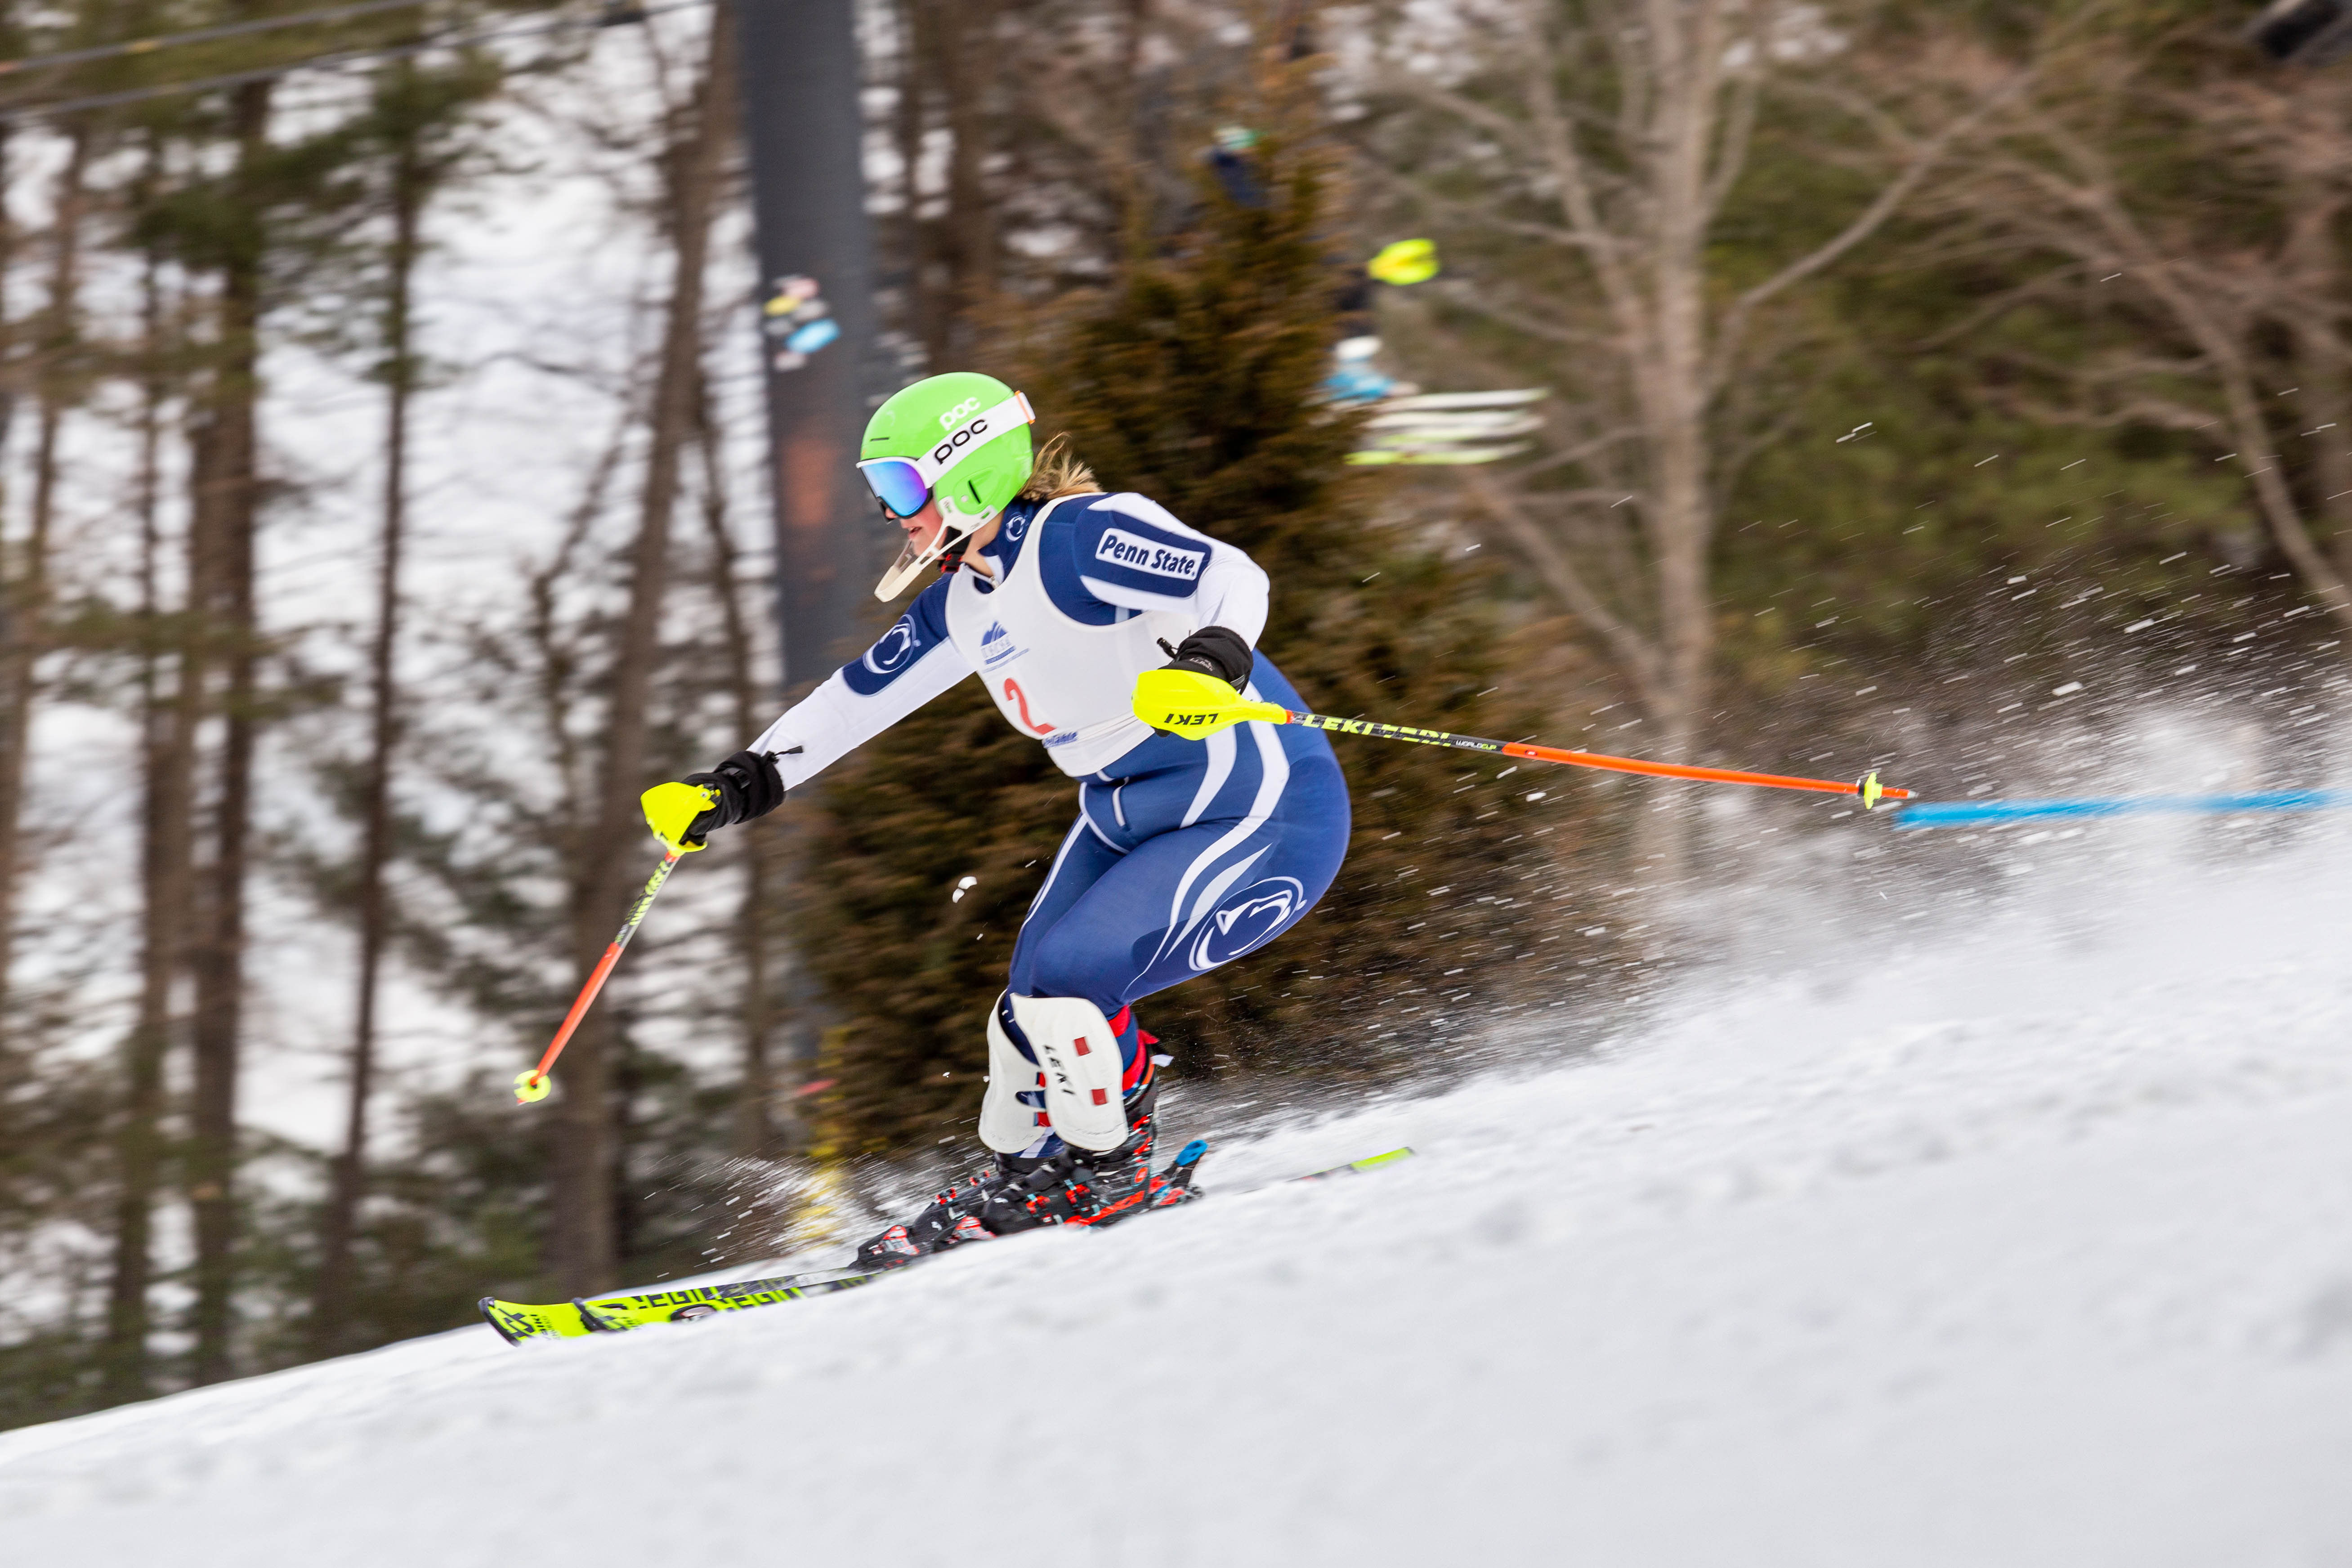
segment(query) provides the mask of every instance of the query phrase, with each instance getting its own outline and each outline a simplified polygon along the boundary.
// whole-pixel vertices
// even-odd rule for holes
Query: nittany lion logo
[[[1272,938],[1303,912],[1308,903],[1302,884],[1293,878],[1278,877],[1260,880],[1233,896],[1204,922],[1191,949],[1190,963],[1196,971],[1205,971],[1238,958]]]
[[[919,637],[910,614],[903,616],[873,645],[862,661],[876,674],[887,675],[905,664],[916,650]]]

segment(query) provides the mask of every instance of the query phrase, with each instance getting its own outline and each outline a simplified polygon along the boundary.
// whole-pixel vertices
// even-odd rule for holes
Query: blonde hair
[[[1101,487],[1091,468],[1072,452],[1066,434],[1055,434],[1035,456],[1031,475],[1016,499],[1024,500],[1047,500],[1073,495],[1100,492]]]

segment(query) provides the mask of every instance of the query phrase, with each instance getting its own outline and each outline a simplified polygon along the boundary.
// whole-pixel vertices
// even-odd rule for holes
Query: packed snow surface
[[[1633,1038],[1219,1145],[1202,1170],[1213,1200],[1101,1235],[1045,1233],[971,1249],[858,1292],[622,1336],[510,1350],[483,1327],[0,1437],[0,1531],[7,1561],[459,1566],[668,1562],[1157,1565],[1464,1563],[2317,1566],[2352,1563],[2352,872],[2341,850],[2309,847],[2249,868],[2077,889],[2063,914],[2019,900],[1931,936],[1916,922],[1833,962],[1685,1003]],[[1405,1143],[1420,1157],[1374,1174],[1305,1186],[1275,1178]]]

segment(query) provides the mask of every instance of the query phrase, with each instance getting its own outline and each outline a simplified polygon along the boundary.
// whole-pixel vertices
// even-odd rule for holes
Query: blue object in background
[[[2138,814],[2236,814],[2273,811],[2308,811],[2352,805],[2352,793],[2337,791],[2293,791],[2232,795],[1940,803],[1926,803],[1903,806],[1894,821],[1898,828],[1918,828],[2053,818],[2091,818]]]
[[[1324,392],[1332,401],[1345,403],[1371,403],[1387,396],[1397,385],[1392,378],[1360,363],[1344,363],[1336,366],[1324,384]]]
[[[795,331],[786,341],[785,347],[791,352],[805,355],[812,354],[832,342],[840,336],[840,328],[835,320],[828,316],[810,322]]]

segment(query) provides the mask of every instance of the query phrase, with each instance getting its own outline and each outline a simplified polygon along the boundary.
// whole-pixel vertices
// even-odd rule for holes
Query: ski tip
[[[562,1324],[549,1320],[547,1313],[557,1309],[508,1301],[485,1296],[477,1301],[478,1310],[488,1325],[510,1345],[520,1346],[526,1342],[550,1336],[562,1337],[566,1331]]]
[[[510,1345],[519,1345],[521,1342],[520,1337],[502,1321],[497,1299],[486,1296],[478,1300],[478,1310],[487,1323]]]

